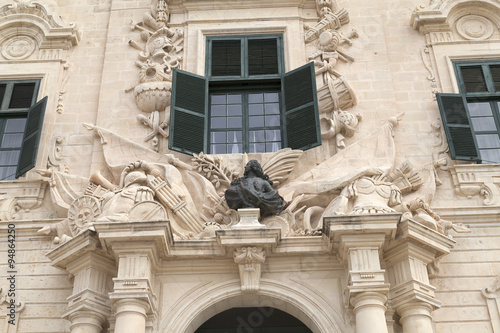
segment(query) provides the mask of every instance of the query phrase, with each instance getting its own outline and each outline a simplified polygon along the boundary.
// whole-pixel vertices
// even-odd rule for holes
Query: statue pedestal
[[[264,229],[267,227],[259,222],[260,212],[260,208],[244,208],[242,209],[238,209],[239,222],[231,228],[240,229]]]

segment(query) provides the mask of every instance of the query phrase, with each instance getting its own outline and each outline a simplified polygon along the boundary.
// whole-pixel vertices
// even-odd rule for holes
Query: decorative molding
[[[4,59],[9,60],[26,60],[30,59],[45,60],[64,60],[65,52],[78,44],[80,40],[80,34],[74,23],[65,24],[59,16],[52,14],[50,10],[41,2],[37,1],[21,0],[0,7],[0,45],[2,49],[1,53]]]
[[[490,164],[483,164],[479,165],[473,164],[465,164],[463,165],[455,165],[450,167],[449,170],[452,176],[455,191],[458,195],[466,197],[470,199],[478,195],[482,197],[482,201],[484,205],[489,206],[496,205],[499,201],[500,191],[499,187],[500,183],[500,168],[498,165]]]
[[[429,45],[444,43],[448,43],[463,40],[473,40],[478,41],[485,40],[495,37],[499,37],[498,33],[500,13],[500,6],[498,2],[493,0],[487,0],[481,1],[481,6],[478,6],[476,1],[470,0],[447,0],[432,2],[429,8],[424,5],[418,6],[411,15],[410,23],[414,29],[418,30],[421,34],[426,35],[426,39]]]
[[[438,87],[436,80],[435,70],[433,68],[430,54],[431,50],[431,49],[426,47],[421,50],[421,58],[423,63],[425,67],[429,73],[429,76],[427,76],[427,80],[430,81],[431,85],[431,92],[434,100],[436,100],[436,96],[435,94],[439,92]]]
[[[496,278],[495,284],[491,287],[481,289],[481,295],[486,301],[490,318],[490,320],[493,329],[493,333],[500,333],[500,276]]]

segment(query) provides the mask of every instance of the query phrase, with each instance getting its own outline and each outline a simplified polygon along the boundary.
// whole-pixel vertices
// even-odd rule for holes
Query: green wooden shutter
[[[321,144],[321,138],[317,99],[317,93],[315,79],[315,72],[314,63],[311,62],[299,68],[285,74],[282,83],[282,89],[284,98],[285,118],[285,136],[285,147],[304,150],[317,146]]]
[[[211,43],[211,76],[241,76],[242,62],[241,52],[242,52],[241,40],[239,39],[234,40],[230,39],[224,39],[220,40],[212,40]]]
[[[258,38],[256,39],[248,39],[248,75],[256,75],[279,74],[278,47],[278,42],[277,38],[270,38],[266,39]]]
[[[42,129],[43,121],[47,100],[47,96],[32,106],[28,111],[28,113],[20,156],[16,172],[16,178],[20,177],[35,166],[39,142]]]
[[[169,138],[169,149],[174,150],[188,154],[199,153],[206,150],[205,143],[205,121],[207,98],[207,81],[204,77],[183,71],[179,70],[174,70],[173,74],[170,121]]]
[[[467,103],[465,97],[459,94],[444,94],[438,93],[436,95],[440,112],[442,117],[444,128],[447,138],[452,159],[465,160],[473,160],[480,161],[474,135],[470,124],[470,120],[467,109]]]

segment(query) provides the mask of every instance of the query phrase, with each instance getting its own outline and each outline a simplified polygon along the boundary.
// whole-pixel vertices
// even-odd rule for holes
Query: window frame
[[[491,72],[490,66],[500,66],[500,60],[496,61],[492,60],[482,60],[480,61],[457,61],[453,62],[453,66],[456,77],[460,95],[462,95],[470,126],[477,154],[477,162],[482,163],[483,161],[480,154],[481,149],[478,143],[477,136],[484,134],[496,134],[500,136],[500,108],[498,104],[500,101],[500,91],[496,91],[492,73]],[[496,130],[485,130],[483,131],[475,130],[472,121],[472,115],[469,108],[469,103],[473,102],[485,102],[489,103],[492,113],[492,117],[494,121]],[[462,69],[465,67],[480,67],[486,86],[486,91],[473,92],[467,91]]]
[[[267,34],[249,35],[206,36],[205,65],[206,77],[178,69],[173,69],[172,82],[172,97],[170,110],[169,149],[188,154],[196,154],[202,151],[208,154],[211,133],[209,124],[210,112],[210,93],[218,91],[226,93],[243,87],[246,92],[255,89],[263,91],[271,87],[280,94],[280,118],[281,148],[287,147],[305,150],[321,145],[321,135],[319,117],[319,112],[314,62],[311,62],[285,73],[283,38],[283,33],[268,33]],[[239,37],[248,40],[255,38],[264,39],[275,38],[279,52],[278,59],[277,74],[249,75],[245,64],[240,68],[240,75],[211,76],[211,64],[212,50],[209,43],[214,40],[238,39]],[[240,65],[248,61],[244,55],[240,60]],[[201,104],[205,106],[202,111]]]
[[[47,100],[46,97],[37,102],[40,91],[41,79],[4,79],[0,80],[0,85],[5,85],[6,89],[1,97],[2,101],[0,105],[0,145],[3,140],[7,120],[17,118],[22,119],[26,119],[21,146],[14,148],[19,148],[19,156],[16,165],[16,172],[1,179],[0,181],[10,181],[18,178],[33,167],[36,159],[37,152],[40,139],[41,126],[43,123],[43,118]],[[12,98],[12,94],[15,84],[34,83],[32,96],[29,108],[8,108]],[[39,118],[34,129],[32,123],[28,124],[33,110],[38,111]],[[21,162],[25,162],[28,155],[31,157],[31,163],[24,163],[25,165],[21,166]],[[28,148],[26,143],[30,138],[32,147]],[[18,150],[13,148],[12,149],[0,148],[1,151]],[[25,135],[28,129],[30,129],[29,135]],[[13,175],[15,179],[8,179],[12,177]],[[3,164],[0,166],[8,166]],[[33,151],[27,149],[34,149]]]
[[[242,130],[242,149],[241,153],[250,153],[250,142],[249,135],[250,131],[249,120],[249,110],[248,96],[252,91],[265,93],[268,92],[279,92],[279,110],[280,122],[279,126],[280,134],[280,147],[284,147],[284,137],[286,134],[284,114],[282,83],[281,79],[285,73],[283,35],[281,34],[259,34],[243,35],[239,34],[237,35],[207,36],[206,43],[205,76],[208,82],[208,100],[206,138],[206,147],[207,151],[211,152],[212,139],[210,135],[214,132],[231,132],[237,130]],[[242,93],[242,124],[241,128],[235,129],[229,128],[212,130],[211,125],[212,118],[211,111],[211,96],[218,93]],[[213,43],[221,40],[236,40],[240,41],[240,75],[212,75]],[[249,64],[249,40],[265,40],[275,39],[276,44],[277,70],[277,74],[264,74],[250,75]],[[261,129],[265,130],[265,126]],[[226,141],[226,145],[230,144]]]

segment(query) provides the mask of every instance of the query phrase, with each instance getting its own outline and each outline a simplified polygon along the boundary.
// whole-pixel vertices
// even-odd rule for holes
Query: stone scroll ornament
[[[284,204],[284,200],[277,191],[273,189],[273,184],[268,175],[264,174],[263,170],[260,164],[257,160],[250,160],[245,167],[244,176],[236,179],[232,182],[229,188],[225,192],[226,201],[229,207],[236,210],[240,208],[259,208],[261,217],[265,217],[279,214],[283,210]]]
[[[139,60],[135,64],[140,68],[139,77],[139,82],[126,91],[134,91],[135,100],[139,109],[148,115],[141,114],[137,116],[138,121],[153,130],[143,139],[147,142],[151,141],[154,150],[158,151],[160,137],[168,138],[168,129],[170,118],[170,109],[172,78],[172,72],[174,68],[181,69],[183,44],[183,32],[179,29],[174,30],[168,27],[169,13],[166,0],[152,0],[151,10],[144,15],[143,22],[138,23],[132,22],[131,30],[139,30],[142,42],[130,40],[129,45],[140,51]],[[161,114],[164,110],[163,121]]]

